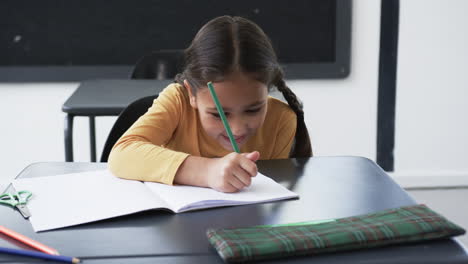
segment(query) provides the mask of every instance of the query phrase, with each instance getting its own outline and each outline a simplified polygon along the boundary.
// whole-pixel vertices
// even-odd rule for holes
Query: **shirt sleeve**
[[[133,180],[161,182],[167,184],[172,184],[176,173],[179,167],[189,154],[175,151],[165,148],[164,145],[168,143],[177,128],[186,107],[184,96],[176,85],[172,84],[159,94],[158,98],[154,102],[151,108],[132,125],[122,136],[114,146],[110,154],[108,162],[108,166],[112,173],[118,177]]]
[[[277,137],[273,152],[272,159],[283,159],[288,158],[295,138],[296,129],[297,125],[297,119],[296,115],[291,109],[287,109],[291,111],[283,111],[278,123],[278,128],[276,137]]]

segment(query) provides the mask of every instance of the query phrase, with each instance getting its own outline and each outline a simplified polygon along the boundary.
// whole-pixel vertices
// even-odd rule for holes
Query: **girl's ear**
[[[196,109],[197,107],[196,101],[196,97],[194,96],[192,92],[192,88],[186,79],[185,81],[184,79],[184,86],[185,86],[187,90],[189,95],[190,103],[191,106]]]

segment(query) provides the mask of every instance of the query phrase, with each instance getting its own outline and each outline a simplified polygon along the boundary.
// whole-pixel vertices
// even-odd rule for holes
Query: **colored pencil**
[[[208,82],[207,85],[210,91],[212,97],[214,101],[218,112],[220,116],[225,129],[227,133],[233,148],[235,152],[240,153],[240,151],[236,142],[233,136],[228,122],[222,107],[219,101],[213,85],[212,82]]]
[[[0,233],[2,233],[29,246],[42,252],[53,255],[59,255],[58,251],[45,245],[38,242],[25,236],[7,228],[3,226],[0,226]]]
[[[78,263],[81,261],[77,258],[64,256],[56,255],[52,255],[30,250],[15,249],[0,247],[0,253],[3,253],[13,255],[37,258],[54,261],[70,263]]]

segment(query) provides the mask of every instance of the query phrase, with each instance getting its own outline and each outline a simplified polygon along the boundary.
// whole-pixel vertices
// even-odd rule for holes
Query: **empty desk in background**
[[[82,82],[71,96],[67,100],[63,105],[62,111],[66,113],[64,133],[65,147],[65,162],[73,161],[73,120],[75,116],[85,116],[89,117],[90,143],[91,161],[96,161],[95,126],[95,116],[118,116],[122,110],[132,102],[138,99],[146,96],[159,94],[168,84],[172,82],[171,80],[89,80]]]
[[[10,207],[0,206],[1,224],[58,250],[61,254],[81,258],[86,264],[130,263],[224,263],[209,243],[205,233],[208,228],[237,227],[298,222],[351,216],[370,213],[386,209],[416,204],[417,203],[383,171],[371,161],[361,157],[315,157],[308,159],[294,159],[259,161],[258,165],[261,172],[300,195],[300,199],[270,203],[210,209],[176,214],[160,210],[153,210],[87,224],[55,230],[35,233],[30,223]],[[468,256],[463,246],[455,239],[443,240],[363,250],[277,260],[262,263],[393,263],[467,263]],[[101,169],[106,167],[106,163],[81,163],[50,162],[32,164],[20,173],[19,178],[35,177]],[[7,262],[22,263],[33,261],[23,258],[0,254],[0,263]],[[0,247],[19,247],[4,239],[0,239]]]

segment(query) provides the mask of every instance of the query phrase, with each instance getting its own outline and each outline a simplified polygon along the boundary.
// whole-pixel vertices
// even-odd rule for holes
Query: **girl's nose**
[[[247,128],[248,126],[247,121],[240,117],[236,118],[232,118],[230,124],[232,132],[234,136],[242,136],[246,134]]]

